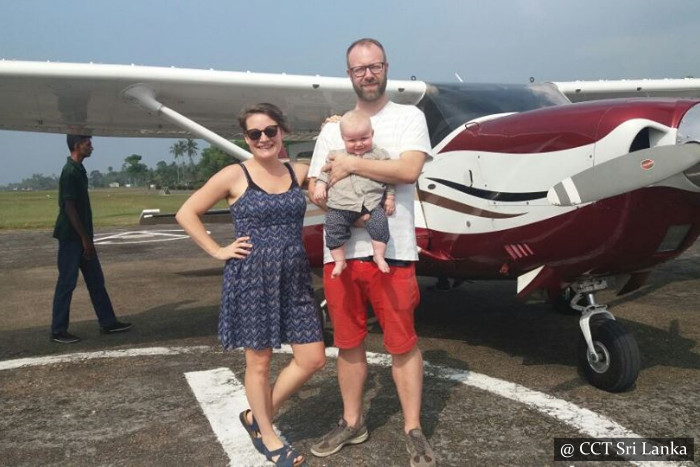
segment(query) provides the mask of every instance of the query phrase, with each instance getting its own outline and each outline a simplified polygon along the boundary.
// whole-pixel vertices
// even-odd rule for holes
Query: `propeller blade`
[[[599,200],[642,188],[659,182],[665,179],[682,172],[696,164],[700,163],[700,144],[696,143],[689,144],[661,146],[633,152],[590,168],[570,177],[555,185],[548,191],[547,198],[553,205],[564,206],[572,206]]]

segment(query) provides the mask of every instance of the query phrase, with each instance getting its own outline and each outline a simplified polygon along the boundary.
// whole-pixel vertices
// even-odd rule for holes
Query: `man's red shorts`
[[[390,354],[402,354],[412,349],[418,341],[414,326],[414,311],[419,302],[420,296],[413,262],[406,266],[390,266],[390,273],[382,273],[372,260],[348,260],[346,268],[337,279],[330,276],[334,263],[324,264],[324,290],[334,331],[334,345],[341,349],[350,349],[359,346],[367,336],[367,306],[370,302],[384,334],[384,346]]]

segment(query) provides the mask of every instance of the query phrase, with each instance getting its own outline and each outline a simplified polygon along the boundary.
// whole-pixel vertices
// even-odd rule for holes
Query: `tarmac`
[[[244,359],[241,351],[222,352],[216,336],[222,264],[204,254],[174,226],[141,227],[99,230],[97,242],[109,292],[120,320],[133,322],[133,330],[117,335],[100,335],[84,284],[80,280],[73,299],[70,331],[84,340],[67,346],[49,342],[51,304],[56,277],[56,244],[49,231],[0,231],[0,458],[1,466],[55,465],[60,466],[270,465],[252,447],[237,418],[245,403],[242,390]],[[422,300],[415,320],[427,369],[424,383],[422,425],[441,466],[492,465],[602,465],[596,462],[554,462],[554,439],[565,437],[691,437],[700,442],[700,246],[698,242],[682,256],[656,269],[646,287],[625,297],[607,296],[612,314],[637,338],[643,365],[634,389],[617,395],[590,387],[577,369],[576,346],[580,334],[577,317],[558,314],[546,304],[523,304],[516,299],[514,281],[469,282],[447,292],[433,291],[433,278],[420,278]],[[344,447],[337,455],[322,459],[311,456],[308,447],[338,421],[342,408],[336,380],[335,348],[328,348],[328,362],[284,408],[276,421],[277,429],[298,449],[307,454],[309,466],[408,466],[402,431],[402,418],[380,332],[374,328],[366,340],[371,362],[365,398],[369,438],[364,444]],[[212,235],[222,242],[231,237],[231,226],[211,225]],[[273,357],[273,375],[290,359],[285,347]]]

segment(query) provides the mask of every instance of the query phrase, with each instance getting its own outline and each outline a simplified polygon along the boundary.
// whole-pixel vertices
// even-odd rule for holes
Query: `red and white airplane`
[[[700,79],[570,82],[519,85],[463,84],[432,84],[420,81],[390,81],[387,89],[393,101],[418,105],[426,114],[434,153],[417,182],[416,227],[420,249],[419,274],[449,279],[517,279],[517,295],[523,299],[543,295],[581,313],[580,363],[588,380],[597,387],[618,393],[632,387],[639,373],[640,359],[636,341],[594,297],[612,279],[627,278],[619,293],[626,293],[643,286],[652,268],[679,255],[695,242],[700,230]],[[276,103],[287,113],[297,140],[312,139],[324,118],[353,108],[355,96],[348,78],[248,73],[138,66],[0,61],[0,129],[113,136],[201,138],[242,160],[251,155],[228,140],[241,137],[234,118],[244,105],[264,101]],[[305,241],[312,264],[321,265],[322,214],[312,209],[306,219]]]

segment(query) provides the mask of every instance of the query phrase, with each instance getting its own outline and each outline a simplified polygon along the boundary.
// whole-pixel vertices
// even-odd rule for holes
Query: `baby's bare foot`
[[[380,271],[384,273],[389,273],[390,269],[388,264],[383,257],[378,257],[375,255],[373,259],[374,261],[377,265]]]
[[[336,261],[333,270],[331,274],[331,278],[335,278],[339,276],[346,267],[346,262],[344,261]]]

